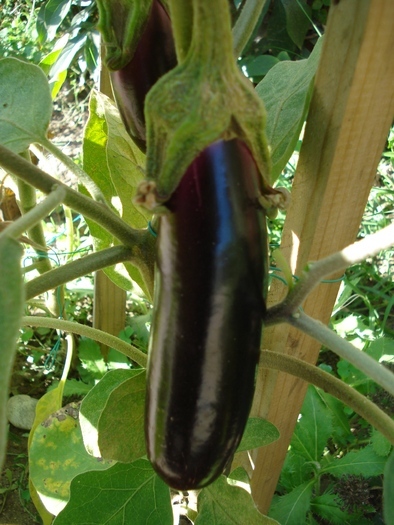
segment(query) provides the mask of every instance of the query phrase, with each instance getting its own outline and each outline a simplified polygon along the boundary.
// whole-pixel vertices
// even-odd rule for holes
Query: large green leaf
[[[286,492],[290,492],[298,486],[310,480],[313,470],[313,464],[303,456],[296,454],[290,449],[287,453],[284,465],[281,471],[279,483],[279,488],[284,490]]]
[[[100,417],[98,427],[98,445],[103,457],[127,463],[146,455],[144,427],[145,403],[146,379],[145,371],[141,371],[125,381],[115,389],[110,394]]]
[[[393,450],[386,464],[384,472],[383,495],[383,509],[384,517],[386,525],[394,525],[394,450]]]
[[[314,480],[310,480],[299,486],[289,493],[283,496],[275,497],[269,512],[269,516],[277,520],[282,525],[298,525],[306,523],[306,515],[310,508],[310,505]]]
[[[151,213],[143,208],[134,205],[133,200],[138,186],[145,176],[145,155],[138,149],[130,138],[126,131],[116,107],[109,98],[100,93],[96,95],[101,98],[101,103],[104,110],[108,129],[107,152],[107,162],[112,181],[115,188],[121,204],[121,216],[129,225],[135,228],[146,228]]]
[[[52,112],[52,102],[50,89],[46,76],[38,66],[13,58],[0,59],[0,143],[7,147],[16,153],[20,153],[28,148],[32,142],[40,142],[40,139],[45,139]]]
[[[276,180],[290,158],[295,148],[308,111],[312,93],[314,76],[316,72],[320,55],[322,39],[320,39],[308,59],[297,61],[282,61],[272,67],[265,77],[256,87],[256,92],[264,102],[267,112],[266,130],[267,140],[271,147],[272,165],[272,180]]]
[[[242,488],[228,484],[224,476],[221,476],[218,480],[201,491],[198,498],[198,515],[194,525],[237,525],[241,524],[256,525],[278,525],[276,521],[261,514],[257,509],[250,494]]]
[[[143,388],[145,393],[145,375],[141,369],[131,370],[120,369],[108,372],[87,395],[82,402],[80,413],[80,420],[84,443],[88,453],[98,457],[109,457],[102,448],[109,447],[110,453],[114,452],[114,448],[123,448],[125,442],[132,446],[139,441],[143,427],[141,420],[141,380],[144,384]],[[140,445],[135,453],[139,458],[146,452]],[[116,411],[115,422],[111,420],[113,416],[107,409]],[[138,398],[136,407],[132,408],[136,400],[132,400],[133,392]],[[121,409],[113,405],[120,397]],[[134,448],[127,452],[129,462],[133,452]],[[128,405],[124,407],[125,400]],[[103,421],[100,420],[105,413]],[[134,416],[136,420],[134,425]],[[121,391],[117,392],[120,387]],[[132,413],[135,408],[136,412]]]
[[[321,471],[321,473],[328,473],[336,477],[340,477],[344,475],[361,475],[365,477],[371,477],[383,474],[386,461],[386,458],[378,455],[373,449],[373,445],[369,445],[363,448],[349,452],[341,458],[335,458],[326,466]]]
[[[16,343],[19,333],[21,318],[23,314],[24,300],[24,294],[23,279],[20,262],[23,251],[19,243],[3,234],[0,238],[0,347],[1,362],[0,373],[0,468],[2,467],[7,444],[7,403],[9,395],[9,387],[16,349]]]
[[[76,477],[71,484],[71,494],[69,502],[65,508],[54,521],[54,525],[172,525],[173,519],[169,489],[165,484],[155,473],[148,460],[140,459],[130,464],[117,464],[105,471],[97,472],[89,472]]]
[[[31,479],[38,494],[49,512],[56,515],[64,508],[69,498],[69,488],[72,479],[77,475],[87,471],[107,469],[114,463],[90,456],[84,448],[81,431],[78,421],[78,405],[70,404],[56,412],[36,428],[31,442],[29,454],[30,458],[29,465]]]
[[[280,434],[277,428],[271,423],[261,418],[249,418],[241,441],[237,449],[237,452],[245,451],[269,445],[271,443],[280,438]]]
[[[294,453],[300,455],[309,461],[320,462],[325,447],[332,432],[332,421],[331,412],[322,401],[314,386],[309,386],[301,411],[301,419],[297,424],[291,442],[291,448]]]
[[[316,497],[312,499],[311,504],[311,509],[313,513],[318,515],[329,523],[333,525],[343,525],[347,523],[349,518],[351,519],[351,516],[340,508],[337,495],[333,494],[326,493]]]
[[[137,184],[143,177],[144,156],[137,149],[125,131],[120,117],[116,108],[109,98],[100,93],[93,91],[91,95],[89,119],[86,126],[83,141],[83,165],[84,169],[101,190],[108,202],[112,203],[114,210],[134,228],[146,227],[148,219],[141,210],[137,209],[132,202]],[[145,284],[138,269],[129,263],[124,263],[104,270],[110,279],[120,287],[126,290],[132,290],[134,281],[145,291]],[[116,241],[105,229],[91,221],[87,220],[90,231],[95,241],[96,250],[104,249],[113,245]]]

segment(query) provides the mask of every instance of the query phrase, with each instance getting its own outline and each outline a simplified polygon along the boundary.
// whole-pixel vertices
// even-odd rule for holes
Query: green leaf
[[[58,28],[68,13],[72,3],[71,0],[48,0],[40,10],[37,21],[37,29],[41,42],[50,41],[55,37]]]
[[[107,368],[98,343],[88,338],[83,337],[79,342],[78,347],[78,356],[81,363],[79,369],[81,377],[84,380],[91,381],[95,379],[100,380],[107,372]]]
[[[279,487],[284,489],[286,492],[290,492],[298,486],[310,480],[313,469],[312,463],[306,460],[305,457],[295,454],[292,450],[288,450],[285,461],[282,469],[279,482]]]
[[[87,39],[87,33],[81,31],[73,38],[69,40],[64,48],[61,52],[57,60],[52,67],[50,71],[50,78],[52,79],[58,76],[62,72],[68,69],[76,56],[85,44]]]
[[[101,414],[98,425],[98,445],[103,457],[127,463],[146,455],[144,426],[145,406],[146,378],[145,371],[137,370],[133,376],[126,380],[111,392],[108,397],[106,404]]]
[[[315,387],[309,386],[307,392],[301,411],[301,417],[296,426],[291,443],[291,448],[294,453],[302,456],[309,461],[320,462],[323,452],[328,440],[332,433],[332,424],[331,413],[322,401]]]
[[[106,149],[108,130],[101,98],[97,92],[93,90],[90,95],[89,110],[89,118],[85,128],[83,140],[83,167],[85,171],[99,187],[108,202],[116,195],[116,192],[111,179],[107,163]],[[108,233],[106,239],[109,245],[112,240],[112,236]]]
[[[334,442],[338,443],[345,446],[348,441],[349,437],[352,435],[348,418],[346,415],[344,410],[345,406],[341,401],[319,389],[319,395],[320,395],[331,412],[332,416],[332,434],[331,436]]]
[[[111,178],[121,203],[121,216],[129,225],[135,228],[146,228],[151,213],[141,207],[136,207],[133,202],[137,187],[144,178],[145,155],[136,147],[126,131],[121,119],[119,112],[116,107],[110,99],[101,93],[97,93],[96,97],[100,98],[101,106],[104,111],[105,118],[108,130],[107,145],[107,162]]]
[[[101,190],[108,201],[117,203],[115,210],[120,216],[124,208],[127,214],[122,218],[130,219],[133,226],[141,223],[145,227],[148,219],[141,220],[141,209],[137,212],[131,200],[135,193],[130,188],[130,184],[125,184],[122,178],[122,174],[115,174],[117,163],[112,146],[116,146],[117,142],[116,136],[120,134],[120,142],[128,140],[128,146],[131,156],[126,161],[123,157],[120,162],[122,170],[127,170],[126,163],[131,172],[135,173],[134,150],[130,145],[131,139],[125,139],[124,135],[125,131],[119,115],[110,119],[110,131],[107,119],[107,112],[113,113],[117,111],[113,103],[103,94],[93,91],[90,100],[89,112],[90,116],[86,126],[83,141],[83,165],[84,169]],[[120,287],[130,291],[133,287],[133,281],[146,291],[144,282],[138,269],[128,263],[104,269],[107,276]],[[114,244],[114,237],[103,228],[92,221],[87,220],[91,234],[94,238],[96,251],[110,247]],[[133,225],[131,217],[136,213],[137,221]],[[115,187],[112,177],[119,182]],[[138,162],[143,162],[139,153]],[[118,191],[126,191],[121,196]]]
[[[38,66],[24,62],[14,58],[5,58],[0,61],[0,143],[7,147],[16,153],[20,153],[28,148],[32,142],[38,142],[42,139],[46,140],[46,134],[52,113],[52,102],[50,90],[46,76]]]
[[[29,473],[35,488],[46,508],[52,514],[57,515],[65,506],[69,498],[69,489],[71,481],[75,476],[85,471],[108,469],[114,463],[96,458],[89,455],[84,448],[81,431],[78,421],[78,404],[72,403],[53,414],[40,425],[36,429],[32,438],[29,453]]]
[[[376,339],[369,344],[366,349],[366,353],[367,353],[377,361],[388,361],[392,359],[394,355],[394,339],[386,337],[381,337],[383,338]]]
[[[272,67],[279,62],[279,58],[269,55],[259,55],[261,56],[254,57],[247,61],[245,61],[245,66],[249,77],[261,77],[267,74]]]
[[[306,515],[310,508],[311,497],[314,480],[311,480],[300,485],[288,494],[274,498],[269,512],[269,516],[274,518],[282,525],[298,525],[306,523]]]
[[[171,525],[173,521],[169,489],[165,484],[155,473],[147,460],[140,459],[130,464],[117,464],[107,470],[99,472],[90,472],[80,475],[73,479],[70,489],[71,494],[69,502],[65,508],[54,521],[54,525],[101,525],[105,524],[120,525]]]
[[[16,241],[3,234],[0,238],[0,351],[1,359],[0,380],[0,469],[3,464],[7,443],[8,424],[7,417],[7,403],[9,395],[9,388],[13,367],[16,348],[16,343],[18,338],[21,319],[23,314],[24,302],[24,293],[23,278],[21,270],[21,257],[23,253],[21,245]]]
[[[386,525],[394,525],[394,452],[393,450],[390,456],[386,463],[384,471],[383,492],[383,508],[384,520]]]
[[[387,457],[390,453],[392,446],[389,440],[384,436],[377,430],[373,429],[372,431],[371,440],[372,447],[376,454],[383,457]]]
[[[343,525],[348,522],[351,517],[348,513],[344,512],[338,505],[338,499],[336,495],[326,493],[328,494],[323,494],[312,499],[311,504],[311,511],[319,516],[325,520],[329,523],[333,525]]]
[[[307,32],[311,24],[310,18],[311,10],[304,0],[281,0],[286,13],[286,26],[288,34],[296,45],[301,49]]]
[[[371,444],[362,449],[351,451],[341,458],[335,458],[326,466],[321,471],[321,473],[328,473],[336,477],[340,477],[344,475],[361,475],[367,478],[383,474],[386,459],[376,454]]]
[[[276,180],[285,166],[294,151],[307,114],[312,94],[314,76],[316,72],[320,55],[322,39],[320,39],[308,59],[294,62],[290,61],[281,61],[273,67],[256,87],[256,91],[264,103],[267,111],[266,132],[268,142],[271,146],[272,166],[272,180]]]
[[[98,436],[99,421],[102,413],[105,408],[108,399],[112,392],[118,388],[121,384],[137,374],[141,374],[141,370],[130,370],[118,369],[107,373],[92,389],[83,400],[80,411],[80,423],[85,447],[89,454],[97,457],[101,457],[102,453],[99,446],[99,434]]]
[[[241,441],[237,449],[237,452],[250,450],[264,446],[266,446],[280,438],[280,434],[277,428],[271,423],[261,418],[249,418]]]
[[[194,525],[239,525],[241,522],[249,525],[277,524],[278,523],[274,520],[262,515],[255,506],[252,497],[248,492],[241,488],[228,484],[225,477],[221,476],[218,480],[201,491],[198,497],[198,515]]]

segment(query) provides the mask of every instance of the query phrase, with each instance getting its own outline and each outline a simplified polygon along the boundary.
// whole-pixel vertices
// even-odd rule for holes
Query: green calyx
[[[152,0],[97,0],[99,12],[99,22],[98,27],[101,33],[106,49],[105,58],[106,66],[111,70],[119,70],[129,63],[133,56],[139,40],[144,30],[147,23],[152,5]]]
[[[240,72],[234,58],[230,16],[228,0],[191,0],[192,9],[182,9],[185,0],[170,0],[170,10],[178,55],[179,65],[160,79],[148,94],[145,109],[147,125],[147,179],[135,201],[155,210],[171,196],[188,167],[203,150],[215,141],[237,138],[245,142],[252,154],[261,174],[261,189],[263,205],[270,209],[273,200],[281,201],[283,195],[270,186],[270,159],[265,134],[265,110],[252,85]],[[185,21],[185,12],[189,12],[193,20]],[[191,30],[191,38],[187,39],[187,21]],[[184,14],[181,23],[177,19],[178,12]]]

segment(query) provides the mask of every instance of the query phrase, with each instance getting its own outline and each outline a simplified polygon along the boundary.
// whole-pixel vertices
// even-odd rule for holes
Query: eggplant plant
[[[306,116],[321,45],[287,79],[291,92],[277,102],[278,107],[293,96],[295,103],[279,116],[267,113],[262,101],[271,81],[268,76],[256,89],[237,67],[233,49],[247,43],[260,17],[264,2],[246,1],[232,30],[228,0],[171,0],[162,3],[157,0],[99,0],[100,24],[116,105],[100,93],[92,93],[89,120],[85,131],[83,169],[64,156],[46,137],[52,107],[47,79],[39,68],[15,59],[0,60],[0,165],[18,179],[49,196],[0,233],[0,300],[1,350],[7,364],[1,371],[4,384],[9,384],[19,325],[45,326],[90,337],[124,353],[133,363],[132,369],[109,371],[77,406],[62,407],[63,389],[72,357],[73,339],[67,338],[67,357],[59,387],[40,398],[29,442],[31,496],[45,524],[96,523],[174,523],[171,495],[179,491],[186,502],[189,491],[198,491],[197,511],[190,503],[186,512],[195,523],[232,523],[279,523],[259,512],[245,486],[249,484],[247,471],[230,467],[239,454],[277,441],[280,432],[265,419],[249,417],[260,353],[265,366],[290,372],[343,400],[394,444],[394,422],[382,409],[328,373],[290,356],[261,350],[261,338],[266,326],[286,322],[300,328],[348,360],[394,396],[394,376],[389,370],[300,311],[304,298],[322,278],[393,245],[393,226],[347,248],[345,256],[337,253],[310,266],[280,304],[267,308],[268,272],[267,219],[288,205],[288,192],[272,185],[294,149]],[[117,284],[127,289],[136,281],[154,305],[148,356],[133,346],[103,332],[68,321],[44,317],[22,317],[24,302],[80,276],[104,268]],[[21,250],[18,239],[60,202],[86,217],[95,246],[94,253],[25,282],[20,267]],[[80,191],[73,190],[29,162],[26,151],[35,142],[59,157],[79,177]],[[388,517],[393,511],[389,493],[393,478],[390,458],[385,474],[385,512]],[[4,407],[8,392],[3,388],[0,409],[1,423],[0,453],[4,455],[6,438]],[[54,461],[48,460],[48,446],[58,442]],[[272,133],[273,121],[284,131],[280,137]],[[59,466],[68,464],[65,475],[58,480]]]

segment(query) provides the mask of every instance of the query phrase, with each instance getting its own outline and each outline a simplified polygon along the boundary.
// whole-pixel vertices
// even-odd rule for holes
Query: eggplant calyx
[[[148,21],[153,0],[97,0],[99,12],[99,29],[102,35],[106,51],[105,63],[109,70],[119,70],[129,63],[134,54],[136,47]]]
[[[163,201],[167,200],[175,190],[187,169],[196,157],[211,144],[219,140],[231,140],[237,137],[246,144],[255,161],[261,176],[261,192],[263,196],[277,193],[270,185],[270,158],[265,133],[265,108],[250,82],[244,77],[238,68],[233,53],[230,12],[227,0],[213,0],[209,2],[193,0],[193,26],[191,42],[184,61],[160,79],[150,91],[146,100],[145,113],[147,124],[147,178],[157,182],[157,192]]]

